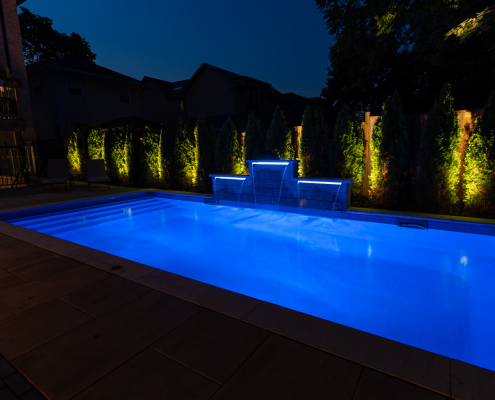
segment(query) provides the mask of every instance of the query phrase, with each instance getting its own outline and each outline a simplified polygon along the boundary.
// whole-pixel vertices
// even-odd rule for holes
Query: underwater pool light
[[[254,162],[251,164],[255,164],[272,165],[287,165],[290,163],[286,162]]]
[[[215,179],[227,179],[240,180],[244,180],[247,178],[231,177],[215,177]]]

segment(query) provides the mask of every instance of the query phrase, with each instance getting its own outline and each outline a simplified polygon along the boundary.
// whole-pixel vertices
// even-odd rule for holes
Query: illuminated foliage
[[[244,161],[247,160],[257,160],[260,154],[265,153],[266,143],[266,132],[260,120],[256,116],[252,111],[248,117],[248,122],[246,128],[243,151],[244,155],[243,157]]]
[[[381,118],[381,122],[377,125],[373,131],[371,147],[373,153],[371,157],[372,169],[370,180],[373,200],[378,201],[387,206],[397,206],[402,204],[406,200],[407,186],[407,172],[408,150],[409,141],[405,117],[402,110],[402,106],[399,95],[396,91],[393,96],[389,96],[384,104]]]
[[[217,139],[215,156],[216,162],[216,173],[223,174],[242,174],[244,168],[242,158],[242,150],[240,146],[237,132],[234,123],[229,117],[224,124],[220,133],[219,134]]]
[[[450,85],[444,84],[439,99],[435,103],[428,116],[422,135],[420,163],[419,199],[422,204],[434,207],[455,204],[458,200],[457,193],[460,187],[460,155],[459,151],[461,136],[461,129],[459,125],[457,113],[454,109]]]
[[[179,186],[187,190],[193,189],[196,184],[197,177],[196,142],[194,131],[192,131],[187,121],[181,118],[179,121],[175,141],[174,156],[175,154],[175,174],[176,180]]]
[[[161,183],[163,187],[169,187],[173,185],[175,168],[175,158],[174,154],[175,140],[176,133],[171,124],[168,121],[163,127],[160,139],[161,161],[162,177],[162,181]]]
[[[492,94],[487,105],[485,106],[483,115],[476,120],[476,127],[466,147],[465,164],[465,170],[463,178],[464,200],[467,206],[474,208],[477,212],[484,212],[493,205],[495,197],[495,95]]]
[[[88,145],[88,159],[105,159],[105,149],[104,145],[105,139],[105,133],[101,131],[100,127],[93,127],[89,132],[87,141]]]
[[[346,103],[339,112],[337,118],[336,128],[333,135],[331,148],[332,150],[331,157],[332,175],[343,178],[353,179],[354,181],[351,187],[352,196],[361,196],[361,188],[365,171],[365,165],[364,144],[365,146],[364,132],[359,121]]]
[[[78,172],[82,170],[82,158],[80,152],[78,136],[80,136],[80,129],[73,129],[69,137],[68,148],[67,156],[69,164],[69,169],[71,173]]]
[[[144,186],[149,187],[158,187],[161,185],[162,175],[162,161],[160,141],[161,137],[161,132],[157,132],[146,126],[142,134],[142,139],[140,153],[140,165],[141,181]]]
[[[295,151],[292,145],[292,133],[287,127],[287,126],[284,114],[281,108],[277,106],[274,113],[270,126],[267,133],[266,146],[266,152],[279,156],[279,159],[292,160],[295,158]]]
[[[204,191],[211,190],[212,185],[212,181],[209,175],[215,172],[215,162],[216,136],[214,127],[205,115],[201,113],[198,118],[195,128],[195,136],[197,139],[196,152],[197,156],[196,157],[198,165],[197,174],[198,187]]]
[[[301,177],[316,177],[325,175],[327,171],[328,167],[329,135],[328,127],[321,112],[317,110],[312,110],[308,105],[303,116],[301,137],[299,143],[299,152],[300,166],[299,168]]]

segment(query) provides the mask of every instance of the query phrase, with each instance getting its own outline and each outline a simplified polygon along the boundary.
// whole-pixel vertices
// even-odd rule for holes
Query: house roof
[[[19,6],[25,2],[27,0],[16,0],[16,5]]]
[[[53,59],[50,60],[34,63],[27,66],[28,69],[34,68],[37,66],[50,66],[84,73],[103,77],[111,79],[115,79],[132,83],[142,84],[142,82],[138,80],[104,67],[98,65],[89,61],[80,59],[75,57],[71,57],[67,58]]]
[[[189,80],[185,80],[173,82],[166,81],[146,76],[142,78],[142,82],[156,87],[164,92],[167,96],[173,96],[181,91],[184,86],[189,82]]]
[[[157,123],[143,119],[138,117],[131,116],[129,117],[124,117],[109,121],[99,124],[100,129],[109,129],[122,128],[126,126],[131,125],[133,122],[137,129],[143,129],[147,126],[154,129],[160,129],[161,125]]]

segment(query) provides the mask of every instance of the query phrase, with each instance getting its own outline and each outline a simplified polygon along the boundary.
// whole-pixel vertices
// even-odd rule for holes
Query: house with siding
[[[68,137],[74,124],[98,125],[108,121],[130,116],[141,117],[142,113],[142,107],[141,100],[143,91],[153,87],[147,87],[143,82],[87,61],[75,58],[64,58],[34,63],[27,66],[27,71],[37,139],[59,139]]]
[[[4,68],[9,68],[14,78],[11,82],[0,82],[0,143],[16,144],[21,139],[27,141],[35,139],[35,133],[26,73],[20,28],[17,10],[17,6],[21,5],[26,0],[0,0],[0,66]]]

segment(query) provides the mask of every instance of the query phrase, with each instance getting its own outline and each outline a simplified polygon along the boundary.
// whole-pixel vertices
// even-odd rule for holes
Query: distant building
[[[321,99],[310,99],[294,94],[282,94],[268,83],[234,73],[203,63],[189,80],[170,82],[146,76],[140,81],[90,62],[74,58],[66,58],[34,63],[27,66],[31,99],[37,136],[40,139],[52,139],[68,137],[74,124],[101,125],[107,122],[127,118],[134,117],[160,124],[168,121],[175,125],[180,117],[187,119],[194,123],[200,112],[206,114],[214,125],[216,130],[220,130],[226,119],[231,116],[240,133],[246,128],[248,114],[253,111],[268,129],[275,107],[280,106],[285,112],[288,126],[300,126],[305,105],[318,106]]]
[[[141,117],[141,95],[146,86],[140,81],[135,79],[87,61],[75,58],[64,58],[29,64],[27,69],[35,126],[38,139],[54,139],[68,137],[74,124],[97,125],[108,121],[130,116]]]
[[[26,141],[33,140],[35,136],[28,86],[17,8],[17,7],[26,0],[0,0],[0,66],[4,68],[9,68],[12,74],[15,79],[5,82],[0,82],[0,144],[6,143],[10,144],[18,143],[21,138]]]

